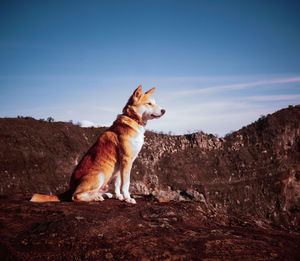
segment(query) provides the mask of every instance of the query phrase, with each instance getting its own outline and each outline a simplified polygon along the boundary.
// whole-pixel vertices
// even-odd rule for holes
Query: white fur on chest
[[[143,145],[144,141],[144,136],[145,128],[141,126],[139,127],[136,128],[136,129],[138,133],[136,136],[130,139],[131,141],[131,150],[132,150],[134,154],[133,157],[133,161],[135,160]]]

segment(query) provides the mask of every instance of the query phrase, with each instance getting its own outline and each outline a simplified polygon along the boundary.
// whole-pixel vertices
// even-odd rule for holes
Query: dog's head
[[[133,93],[125,107],[124,106],[123,113],[124,113],[132,117],[137,117],[137,119],[145,123],[149,120],[157,118],[160,118],[165,112],[165,110],[160,107],[155,101],[152,95],[155,89],[155,87],[144,93],[142,91],[142,86],[140,85]]]

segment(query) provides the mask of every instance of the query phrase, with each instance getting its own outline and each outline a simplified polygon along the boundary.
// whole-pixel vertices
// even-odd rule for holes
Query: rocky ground
[[[114,200],[109,200],[99,203],[77,203],[69,202],[37,204],[26,200],[34,193],[58,194],[66,190],[73,170],[85,153],[106,128],[82,128],[71,123],[38,121],[31,118],[0,119],[0,173],[1,177],[0,190],[0,238],[1,260],[102,260],[106,259],[117,260],[200,260],[298,260],[300,243],[300,106],[291,107],[263,117],[252,124],[221,138],[201,132],[178,136],[158,134],[151,132],[146,133],[144,147],[133,165],[130,190],[139,203],[133,206]]]
[[[269,226],[256,223],[249,218],[217,214],[208,210],[204,204],[195,202],[170,202],[162,203],[152,198],[144,199],[138,199],[136,205],[132,205],[112,199],[108,199],[103,202],[81,203],[70,202],[50,203],[31,203],[21,195],[12,198],[0,199],[0,206],[1,260],[299,260],[300,252],[300,237],[299,233],[275,229]]]

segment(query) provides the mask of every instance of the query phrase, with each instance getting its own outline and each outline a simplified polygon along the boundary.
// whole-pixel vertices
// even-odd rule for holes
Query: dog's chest
[[[138,132],[138,134],[130,139],[131,143],[131,150],[133,153],[133,159],[134,161],[140,151],[143,145],[144,141],[144,135],[145,129],[142,127],[137,128],[136,129]]]

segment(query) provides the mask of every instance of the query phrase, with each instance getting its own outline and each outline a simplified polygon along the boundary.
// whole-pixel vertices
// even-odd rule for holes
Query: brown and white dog
[[[129,191],[130,181],[130,172],[133,163],[141,149],[144,142],[144,134],[147,121],[153,119],[161,117],[166,111],[159,106],[152,97],[155,87],[143,94],[141,85],[134,92],[123,109],[123,114],[119,115],[111,127],[102,134],[81,160],[72,175],[70,183],[70,189],[66,192],[58,196],[34,194],[30,201],[37,202],[58,201],[62,200],[85,201],[100,201],[104,200],[103,193],[112,198],[112,194],[106,192],[110,180],[115,177],[115,195],[117,199],[124,200],[129,203],[136,203],[135,199],[131,198]]]

